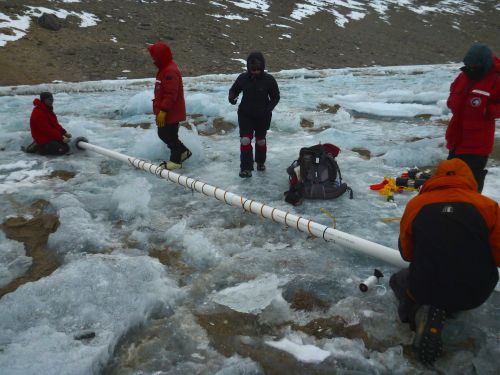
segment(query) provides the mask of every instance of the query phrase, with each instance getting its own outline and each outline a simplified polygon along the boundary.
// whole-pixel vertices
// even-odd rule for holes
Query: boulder
[[[49,30],[57,31],[61,29],[62,25],[61,26],[61,21],[57,16],[53,14],[43,13],[38,19],[38,24],[42,27]]]

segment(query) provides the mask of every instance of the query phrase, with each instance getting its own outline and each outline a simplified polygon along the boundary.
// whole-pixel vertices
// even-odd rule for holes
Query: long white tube
[[[408,263],[403,260],[397,250],[363,239],[290,213],[232,193],[198,180],[178,174],[143,160],[132,157],[94,145],[78,138],[75,142],[78,148],[92,151],[127,163],[136,168],[141,169],[190,189],[224,202],[229,205],[243,208],[244,210],[304,232],[314,237],[319,237],[345,248],[359,252],[379,259],[398,267],[407,267]]]

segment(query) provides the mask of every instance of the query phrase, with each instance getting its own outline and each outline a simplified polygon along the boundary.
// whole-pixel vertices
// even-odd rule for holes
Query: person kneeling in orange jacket
[[[391,276],[390,285],[399,301],[398,313],[402,322],[409,323],[411,328],[416,331],[413,346],[422,362],[430,364],[441,354],[442,346],[441,334],[446,317],[458,312],[475,308],[484,303],[492,293],[499,279],[498,266],[500,266],[500,210],[497,202],[480,194],[477,190],[477,183],[471,170],[465,162],[457,158],[440,162],[434,176],[425,182],[418,195],[408,202],[400,224],[399,248],[403,259],[410,262],[410,266]]]

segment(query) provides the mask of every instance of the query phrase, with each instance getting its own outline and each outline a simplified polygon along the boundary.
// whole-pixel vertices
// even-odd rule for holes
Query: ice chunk
[[[58,211],[59,219],[61,223],[57,231],[49,236],[48,246],[56,250],[60,254],[84,252],[101,252],[102,248],[108,245],[109,234],[106,226],[91,217],[91,215],[81,207],[64,207]]]
[[[282,299],[281,291],[279,288],[279,280],[277,276],[273,274],[266,274],[248,282],[239,284],[233,287],[227,288],[219,292],[212,296],[212,300],[217,303],[228,307],[236,311],[244,313],[259,313],[277,299]]]
[[[117,255],[90,255],[61,268],[48,277],[33,283],[28,283],[2,298],[0,304],[0,367],[2,374],[16,375],[45,374],[92,374],[99,373],[102,367],[108,360],[120,337],[133,327],[145,322],[153,312],[175,305],[180,292],[174,282],[167,277],[164,267],[155,259],[148,257],[129,257]]]
[[[145,177],[133,178],[126,178],[123,182],[113,193],[111,198],[115,205],[117,211],[119,215],[127,219],[131,219],[138,215],[144,215],[148,213],[148,204],[151,198],[150,189],[151,189],[151,185]]]
[[[122,110],[124,115],[129,116],[140,114],[152,114],[152,99],[153,93],[150,89],[146,91],[143,91],[134,95],[129,99],[125,105]]]
[[[291,354],[298,360],[302,362],[309,363],[319,363],[326,359],[330,354],[330,352],[323,350],[316,346],[308,344],[304,345],[298,344],[293,342],[286,338],[279,341],[266,341],[266,344],[273,347],[287,352]]]

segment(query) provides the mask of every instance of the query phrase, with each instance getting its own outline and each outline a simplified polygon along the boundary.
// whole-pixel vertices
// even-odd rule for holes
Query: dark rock
[[[306,119],[305,118],[301,118],[300,125],[303,128],[313,128],[314,126],[314,122]]]
[[[62,26],[61,21],[58,17],[53,14],[43,13],[38,19],[38,24],[42,27],[49,30],[56,31],[60,30]]]
[[[413,117],[425,120],[431,119],[430,118],[433,116],[430,114],[418,114]]]
[[[332,105],[325,104],[323,103],[318,106],[318,110],[322,112],[328,112],[326,113],[336,114],[340,108],[340,105],[336,104]]]
[[[96,335],[94,331],[82,331],[74,336],[74,339],[77,340],[84,340],[93,339]]]
[[[138,127],[142,129],[150,129],[151,125],[150,123],[139,123],[135,124],[125,123],[126,124],[122,124],[121,127],[126,128],[138,128]]]
[[[331,306],[328,303],[318,298],[311,293],[303,290],[299,290],[294,293],[292,304],[291,302],[291,308],[298,310],[311,311],[315,309],[326,310]]]
[[[66,181],[73,178],[76,174],[76,172],[69,171],[63,170],[56,170],[52,171],[49,177],[50,178],[58,178],[63,180]]]
[[[357,153],[363,158],[369,160],[371,157],[371,152],[368,150],[364,148],[353,148],[352,151]]]
[[[230,131],[236,128],[236,125],[232,123],[226,121],[225,122],[223,118],[215,118],[213,121],[213,126],[216,130],[218,134],[223,134],[228,131]]]

